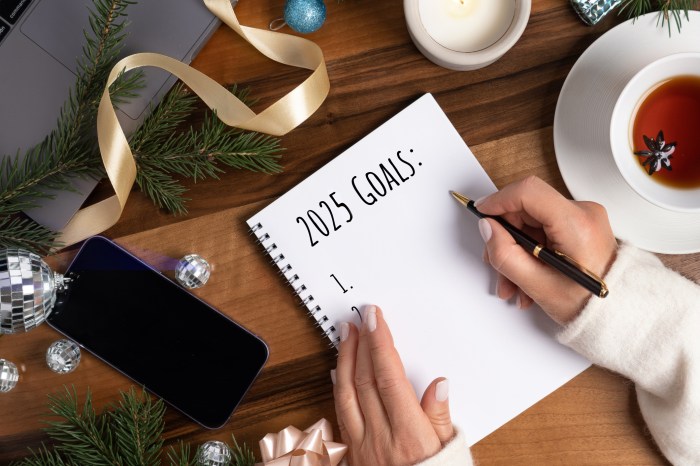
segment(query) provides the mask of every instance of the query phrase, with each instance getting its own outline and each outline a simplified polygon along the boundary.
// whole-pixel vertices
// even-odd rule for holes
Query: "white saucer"
[[[666,24],[662,29],[657,23],[658,15],[654,13],[640,17],[636,22],[628,21],[610,30],[594,42],[580,57],[567,77],[560,94],[554,118],[554,144],[558,165],[566,186],[575,199],[594,201],[606,206],[615,236],[646,250],[659,253],[680,254],[700,251],[700,213],[675,212],[661,208],[643,199],[625,182],[614,161],[610,145],[609,129],[612,112],[618,97],[630,78],[646,65],[657,59],[674,53],[700,51],[700,11],[690,11],[690,22],[684,18],[680,34],[673,23],[670,38]]]

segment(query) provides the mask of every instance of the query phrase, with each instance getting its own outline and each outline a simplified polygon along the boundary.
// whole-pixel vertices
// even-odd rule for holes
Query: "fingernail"
[[[376,306],[372,305],[369,305],[364,307],[364,320],[369,331],[372,332],[376,329],[377,325],[376,314]]]
[[[522,302],[520,294],[516,295],[516,305],[518,309],[522,309]]]
[[[487,196],[484,196],[474,201],[474,206],[477,207],[481,204],[482,204],[484,200],[485,200]]]
[[[449,391],[449,384],[448,379],[444,379],[436,384],[435,393],[436,400],[439,402],[443,402],[448,399]]]
[[[507,299],[500,293],[502,284],[501,286],[502,279],[500,275],[499,276],[497,279],[495,293],[498,298],[502,300],[507,301]]]
[[[341,323],[340,339],[341,343],[345,341],[347,338],[349,334],[350,328],[348,323],[346,322],[342,322],[344,323]]]
[[[334,386],[336,383],[336,370],[334,369],[333,368],[330,372],[331,379]]]
[[[492,235],[492,229],[490,223],[484,218],[483,218],[478,221],[478,225],[480,233],[484,242],[488,242],[490,239]]]

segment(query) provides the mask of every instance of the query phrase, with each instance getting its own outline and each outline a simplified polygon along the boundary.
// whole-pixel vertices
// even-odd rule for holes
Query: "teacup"
[[[656,205],[669,210],[684,212],[700,212],[700,179],[695,187],[689,184],[684,187],[679,187],[665,181],[662,171],[676,168],[676,172],[664,174],[666,178],[676,177],[687,174],[687,164],[692,162],[700,174],[700,153],[694,154],[676,152],[678,148],[674,144],[683,142],[674,140],[673,128],[656,127],[649,129],[643,141],[640,142],[640,134],[633,135],[635,121],[640,111],[647,111],[644,106],[660,101],[668,109],[672,109],[678,100],[662,100],[671,99],[669,87],[681,82],[700,83],[700,53],[689,52],[670,55],[655,61],[645,67],[632,77],[621,93],[613,110],[610,126],[610,138],[612,153],[618,169],[629,186],[643,198]],[[686,164],[686,172],[680,173],[678,165]],[[700,105],[694,113],[695,117],[700,118]],[[667,123],[660,123],[656,126],[662,126]],[[679,155],[685,159],[679,161]],[[700,133],[699,126],[696,133]]]

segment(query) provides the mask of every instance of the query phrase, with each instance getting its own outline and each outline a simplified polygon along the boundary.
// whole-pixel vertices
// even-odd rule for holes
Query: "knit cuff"
[[[466,438],[462,430],[455,427],[456,436],[445,445],[442,450],[432,457],[420,462],[415,466],[473,466],[473,463],[469,448],[466,442]]]
[[[700,465],[699,443],[700,427],[700,366],[698,338],[700,334],[700,287],[665,267],[657,257],[625,244],[619,250],[617,259],[606,277],[610,293],[606,299],[592,298],[579,317],[561,332],[559,340],[585,356],[594,363],[620,373],[635,382],[638,400],[643,417],[658,446],[671,463],[679,465]]]
[[[687,309],[695,307],[700,300],[700,294],[698,286],[669,269],[654,255],[623,242],[618,251],[616,259],[605,278],[610,291],[607,298],[592,297],[577,318],[559,333],[558,340],[581,354],[594,363],[622,374],[638,383],[645,385],[655,380],[642,380],[641,374],[654,375],[660,365],[667,365],[676,346],[673,335],[674,329],[682,328]]]

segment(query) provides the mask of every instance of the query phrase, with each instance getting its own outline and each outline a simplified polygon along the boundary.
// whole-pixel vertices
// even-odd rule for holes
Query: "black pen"
[[[479,218],[489,218],[493,219],[503,226],[513,237],[517,243],[530,253],[545,263],[556,269],[590,291],[597,296],[603,298],[608,295],[609,291],[604,282],[596,275],[583,267],[574,260],[562,252],[555,250],[550,250],[528,235],[512,225],[502,218],[498,216],[487,215],[480,212],[476,207],[473,200],[453,191],[450,191],[453,197]]]

